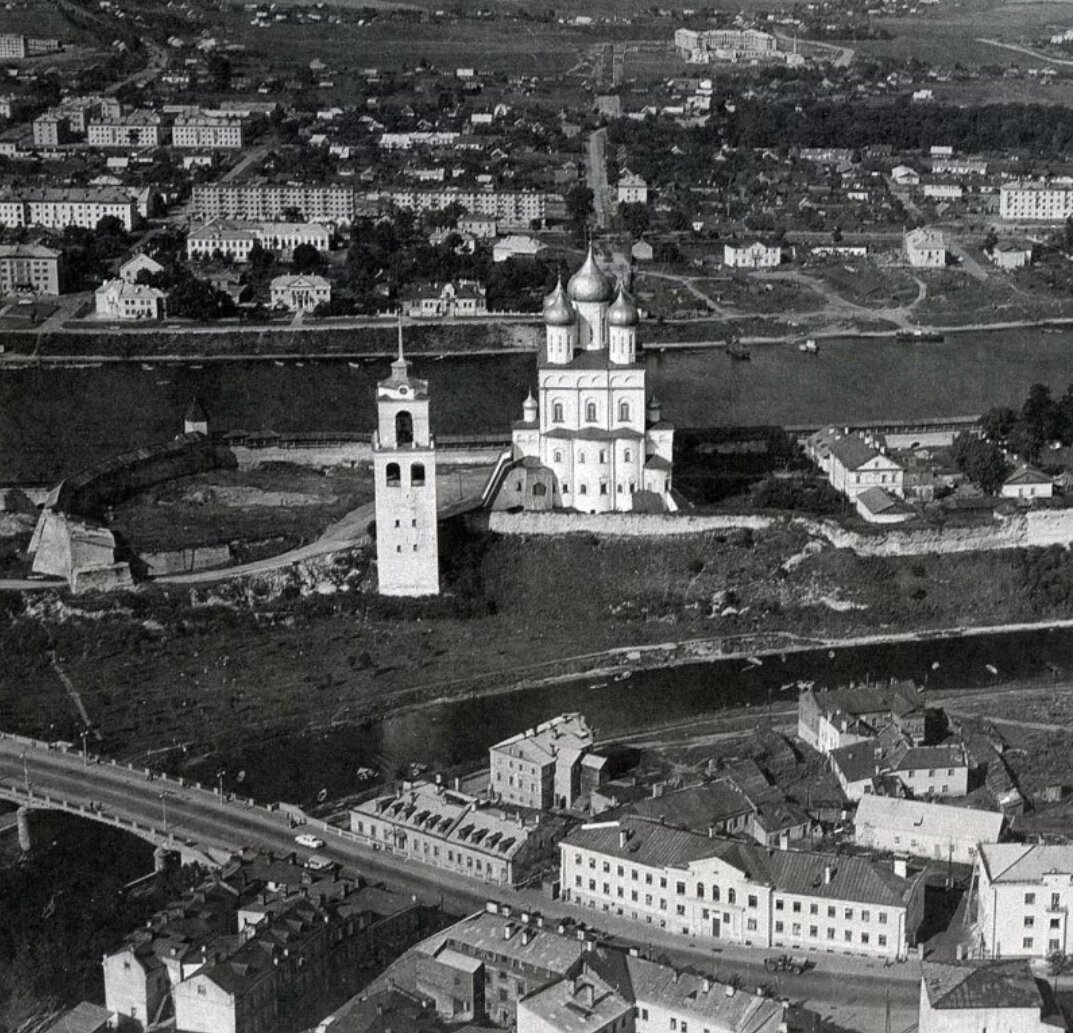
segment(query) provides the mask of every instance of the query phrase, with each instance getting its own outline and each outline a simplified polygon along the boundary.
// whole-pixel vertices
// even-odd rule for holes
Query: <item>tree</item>
[[[316,271],[323,265],[322,255],[314,245],[307,243],[301,243],[293,249],[291,264],[293,270],[298,273],[304,273]]]
[[[230,61],[226,56],[213,53],[208,58],[206,64],[212,90],[219,92],[225,92],[230,89],[232,72]]]
[[[986,495],[996,495],[1008,475],[1008,464],[1001,448],[993,442],[984,440],[967,432],[963,432],[955,438],[952,447],[952,453],[955,463]]]
[[[998,236],[994,227],[990,227],[985,236],[983,242],[983,251],[988,254],[991,254],[998,243]]]
[[[1036,461],[1045,445],[1055,438],[1058,421],[1056,407],[1047,386],[1038,383],[1031,386],[1016,423],[1007,440],[1011,447],[1030,461]]]
[[[594,195],[592,189],[578,183],[564,194],[564,200],[569,220],[578,236],[582,235],[592,212]]]
[[[980,421],[982,435],[989,440],[997,442],[1004,442],[1016,424],[1018,414],[1010,407],[994,407],[984,414]]]
[[[1059,950],[1054,950],[1048,954],[1046,960],[1048,972],[1052,980],[1052,992],[1056,994],[1058,978],[1069,966],[1071,960],[1070,956]]]
[[[618,213],[623,225],[633,238],[640,238],[648,228],[650,221],[650,215],[647,205],[639,203],[624,203],[619,206]]]

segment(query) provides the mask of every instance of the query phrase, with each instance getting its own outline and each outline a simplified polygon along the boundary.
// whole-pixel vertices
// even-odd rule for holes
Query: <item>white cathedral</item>
[[[588,513],[635,511],[664,512],[678,509],[672,494],[673,425],[662,421],[658,400],[646,397],[644,363],[637,360],[638,309],[623,286],[616,288],[595,260],[591,246],[584,263],[563,288],[562,280],[544,301],[543,318],[546,330],[546,349],[538,368],[538,396],[525,399],[522,420],[513,425],[511,453],[499,465],[486,492],[493,509],[522,508],[528,510],[568,509]]]

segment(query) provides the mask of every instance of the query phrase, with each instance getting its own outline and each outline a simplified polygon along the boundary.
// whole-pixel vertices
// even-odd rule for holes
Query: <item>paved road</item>
[[[885,1027],[884,1002],[889,991],[895,1032],[914,1022],[918,975],[913,964],[887,966],[881,961],[818,955],[816,968],[805,976],[769,975],[761,966],[765,951],[732,945],[683,945],[676,936],[609,915],[583,912],[563,902],[550,900],[537,890],[512,890],[481,885],[464,877],[408,863],[322,831],[328,843],[317,851],[368,877],[431,903],[441,901],[448,910],[463,914],[481,906],[489,896],[539,911],[550,917],[569,916],[583,919],[616,938],[642,944],[680,964],[698,964],[724,975],[739,973],[748,985],[768,984],[775,992],[803,1002],[847,1027],[878,1032]],[[0,739],[0,787],[23,787],[27,778],[36,791],[63,797],[75,804],[101,805],[105,812],[162,829],[166,819],[168,830],[205,847],[232,849],[249,846],[308,854],[293,843],[294,832],[285,813],[220,799],[212,792],[179,786],[173,780],[148,779],[144,773],[93,761],[85,764],[80,754],[27,746],[25,741],[5,738]],[[317,831],[315,822],[306,829]]]

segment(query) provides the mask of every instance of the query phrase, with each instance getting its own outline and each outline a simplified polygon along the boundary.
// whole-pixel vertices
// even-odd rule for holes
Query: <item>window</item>
[[[1023,920],[1023,924],[1025,928],[1032,928],[1034,925],[1034,916],[1025,916]]]
[[[698,882],[696,886],[696,895],[698,899],[704,899],[705,893],[703,884]]]
[[[861,920],[864,922],[870,922],[871,918],[870,917],[870,911],[864,909],[861,913]]]
[[[774,924],[776,934],[777,933],[782,933],[784,928],[783,921],[776,921]]]
[[[829,926],[826,930],[826,936],[827,940],[832,941],[835,939],[835,929]]]
[[[887,943],[887,938],[885,934],[881,934],[877,936],[878,946],[885,947]]]
[[[852,930],[844,930],[844,942],[851,943],[853,934]]]
[[[596,403],[591,401],[586,404],[586,422],[595,422],[597,419],[597,408]]]
[[[887,912],[879,912],[878,917],[879,924],[887,924]]]
[[[818,905],[815,903],[810,903],[809,911],[810,915],[818,915]]]
[[[1060,903],[1060,894],[1056,892],[1051,894],[1050,907],[1051,911],[1057,909],[1061,906]]]
[[[869,941],[870,936],[868,932],[861,932],[861,943],[867,945]]]
[[[610,895],[610,885],[606,882],[602,884],[602,891],[604,895]]]
[[[854,916],[854,910],[851,908],[846,908],[844,916],[846,920],[853,920]]]
[[[715,902],[720,902],[720,888],[717,884],[713,884],[711,888],[711,899]]]
[[[727,896],[727,902],[731,904],[736,903],[736,892],[734,888],[729,888]]]
[[[602,869],[605,874],[610,874],[610,863],[606,861],[602,864]]]
[[[818,927],[814,925],[809,925],[809,937],[815,939],[818,935]]]
[[[677,1030],[677,1022],[676,1018],[671,1017],[670,1020],[670,1030]]]
[[[398,463],[388,463],[385,469],[386,486],[391,487],[399,487],[401,482],[401,471]]]
[[[775,910],[780,911],[784,910],[784,901],[781,899],[775,899]]]
[[[1027,892],[1024,896],[1024,901],[1025,905],[1035,905],[1035,892]]]
[[[660,877],[659,884],[660,889],[667,889],[667,881],[666,877]]]
[[[685,895],[686,891],[686,885],[684,881],[680,881],[676,883],[676,893],[679,895]]]
[[[578,456],[578,464],[584,465],[586,462],[585,452],[581,452]]]
[[[795,913],[801,913],[801,901],[793,901],[792,904],[792,911]]]
[[[1033,945],[1033,937],[1024,937],[1022,943],[1024,949],[1032,949]]]
[[[1060,950],[1060,939],[1050,939],[1048,949],[1051,954]]]
[[[555,402],[552,407],[552,418],[553,422],[558,423],[564,422],[564,409],[561,402]]]
[[[747,931],[753,932],[757,930],[757,920],[753,918],[749,918],[746,923]]]
[[[642,1020],[647,1021],[649,1017],[647,1008],[641,1008],[641,1016]]]
[[[624,451],[624,461],[628,463],[632,461],[632,452],[629,448]]]
[[[834,906],[828,906],[827,911],[827,918],[836,918],[836,910]]]
[[[583,483],[580,487],[579,492],[580,495],[587,495],[587,486]]]
[[[1049,929],[1059,929],[1061,924],[1061,920],[1057,918],[1052,918],[1049,922]]]
[[[685,906],[681,904],[676,906],[676,914],[679,916],[685,916]]]
[[[562,451],[555,451],[553,454],[553,461],[556,463],[562,463]]]
[[[413,443],[413,422],[411,414],[407,411],[401,411],[395,415],[395,431],[396,443],[401,446],[404,445],[409,445]]]
[[[617,874],[620,878],[624,877],[625,871],[624,866],[620,865],[617,868]]]
[[[619,405],[618,411],[619,421],[628,421],[630,418],[630,408],[628,402],[622,401]]]
[[[415,463],[411,465],[411,485],[416,487],[425,485],[425,466],[421,463]]]
[[[747,899],[747,903],[748,907],[752,908],[756,908],[758,906],[757,895],[750,894]]]
[[[600,450],[599,453],[598,460],[600,464],[605,464],[607,461],[607,454],[605,450]]]

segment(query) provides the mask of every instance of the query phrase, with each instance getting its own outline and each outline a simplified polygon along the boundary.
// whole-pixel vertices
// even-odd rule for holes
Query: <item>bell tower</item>
[[[427,381],[410,377],[410,362],[404,358],[401,313],[398,332],[398,356],[391,366],[391,376],[377,384],[378,428],[373,439],[373,461],[379,594],[397,596],[439,595],[438,546],[435,445],[429,426],[429,395]]]

